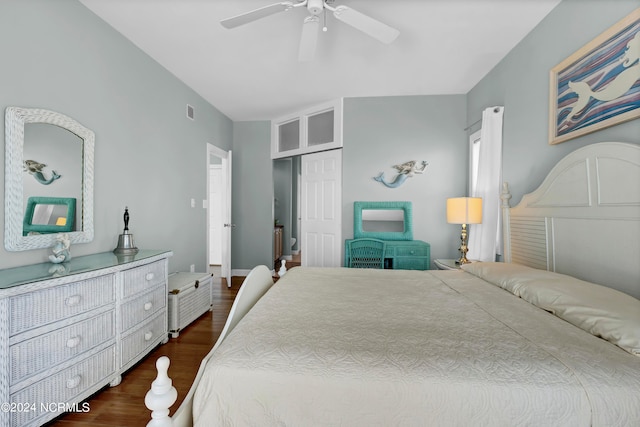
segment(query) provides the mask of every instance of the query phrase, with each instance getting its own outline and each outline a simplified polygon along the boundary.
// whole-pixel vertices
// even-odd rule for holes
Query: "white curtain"
[[[468,258],[472,260],[487,261],[495,261],[496,255],[502,252],[501,231],[500,198],[502,175],[502,132],[504,107],[498,106],[485,109],[482,115],[482,124],[480,142],[478,172],[476,188],[472,197],[481,197],[483,201],[483,216],[481,224],[474,224],[469,227]]]

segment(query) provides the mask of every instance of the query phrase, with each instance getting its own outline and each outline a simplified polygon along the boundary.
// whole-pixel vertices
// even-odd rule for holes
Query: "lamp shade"
[[[451,198],[447,199],[447,222],[454,224],[478,224],[482,222],[482,198],[476,197],[460,197],[458,198]]]

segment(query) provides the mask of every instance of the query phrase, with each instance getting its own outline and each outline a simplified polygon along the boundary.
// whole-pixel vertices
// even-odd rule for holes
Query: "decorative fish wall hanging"
[[[61,177],[61,175],[57,174],[56,171],[52,170],[52,174],[50,178],[46,178],[42,170],[48,165],[46,165],[34,160],[24,160],[24,170],[34,176],[37,181],[44,185],[48,185]]]
[[[597,101],[606,102],[615,100],[630,92],[640,77],[640,32],[637,32],[632,40],[627,43],[626,51],[620,60],[622,62],[605,73],[601,73],[597,78],[591,78],[587,81],[568,81],[569,89],[577,96],[577,101],[572,105],[570,110],[564,118],[564,122],[582,121],[593,109],[604,109]]]
[[[408,178],[412,177],[416,174],[422,174],[429,162],[423,161],[419,164],[414,160],[398,165],[392,166],[399,172],[391,181],[387,181],[384,177],[384,172],[380,172],[379,176],[372,178],[390,188],[396,188],[402,185]]]

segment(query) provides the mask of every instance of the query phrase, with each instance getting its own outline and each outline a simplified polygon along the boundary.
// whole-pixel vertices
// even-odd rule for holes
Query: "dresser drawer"
[[[11,414],[11,427],[23,427],[39,418],[37,425],[62,413],[57,411],[57,406],[46,406],[50,403],[54,404],[72,401],[79,395],[91,389],[97,391],[102,385],[106,385],[115,373],[115,346],[111,346],[100,352],[83,360],[76,364],[62,371],[57,372],[41,381],[11,395],[11,402],[17,404],[35,404],[34,411],[24,411]],[[43,411],[41,404],[45,405],[45,409],[50,408],[49,411]]]
[[[163,283],[166,279],[166,260],[161,260],[150,264],[123,271],[123,280],[122,295],[124,298],[146,290],[149,290]]]
[[[140,324],[166,306],[167,298],[166,288],[162,286],[153,291],[140,296],[124,304],[121,309],[121,326],[120,330],[124,332],[131,328]]]
[[[395,247],[395,255],[398,256],[410,256],[408,257],[415,256],[413,257],[428,256],[429,254],[429,247],[423,246],[406,246],[402,247]]]
[[[114,302],[115,298],[113,275],[105,275],[65,285],[61,285],[51,288],[11,297],[9,301],[10,321],[10,335],[14,335],[27,330],[77,315]]]
[[[95,317],[83,321],[18,343],[10,347],[10,377],[12,385],[26,378],[44,371],[95,347],[115,337],[115,319],[114,310],[110,310]]]
[[[412,270],[430,270],[430,261],[428,257],[400,257],[393,260],[393,269]]]
[[[163,311],[154,318],[150,320],[144,325],[123,339],[121,349],[121,366],[124,366],[136,359],[143,354],[145,354],[150,347],[158,343],[161,338],[165,339],[168,335],[167,328],[167,322]]]

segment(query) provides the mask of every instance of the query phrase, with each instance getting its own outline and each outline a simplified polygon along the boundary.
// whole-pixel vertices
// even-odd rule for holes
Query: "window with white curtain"
[[[468,246],[471,259],[483,261],[495,261],[497,254],[501,253],[501,233],[500,197],[502,162],[502,121],[504,108],[499,106],[485,108],[482,113],[482,129],[470,136],[469,196],[482,198],[482,224],[472,224],[469,231],[469,241]]]
[[[470,135],[469,140],[469,184],[468,195],[471,196],[475,195],[476,190],[478,175],[479,155],[480,151],[481,139],[481,130],[479,130]]]

